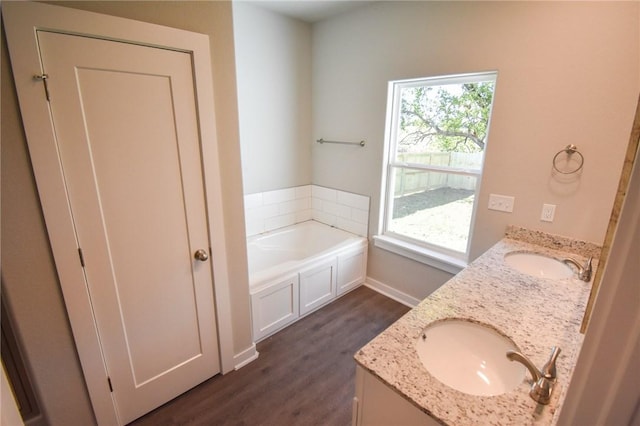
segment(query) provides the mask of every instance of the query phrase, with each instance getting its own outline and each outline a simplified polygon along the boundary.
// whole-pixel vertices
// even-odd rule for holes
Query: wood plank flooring
[[[355,391],[355,352],[410,309],[365,287],[361,287],[257,344],[259,359],[240,369],[223,376],[218,375],[132,423],[133,426],[203,425],[241,425],[306,426],[311,425],[346,426],[351,424],[352,399]]]

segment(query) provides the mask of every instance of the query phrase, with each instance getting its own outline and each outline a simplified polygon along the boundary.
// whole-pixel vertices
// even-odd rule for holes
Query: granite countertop
[[[505,238],[499,242],[355,354],[356,362],[420,409],[442,423],[449,425],[547,425],[554,424],[571,378],[584,336],[579,332],[591,285],[574,277],[557,280],[534,277],[518,272],[504,263],[504,254],[514,251],[536,252],[557,258],[572,257],[582,263],[589,256],[594,256],[594,272],[600,248],[592,244],[513,227],[509,227]],[[435,321],[448,318],[460,318],[491,325],[515,342],[521,351],[539,368],[547,361],[553,345],[562,349],[557,361],[557,383],[549,405],[539,405],[529,397],[531,378],[527,371],[525,381],[508,393],[495,396],[475,396],[460,392],[442,383],[429,374],[420,361],[415,348],[417,340],[426,326]]]

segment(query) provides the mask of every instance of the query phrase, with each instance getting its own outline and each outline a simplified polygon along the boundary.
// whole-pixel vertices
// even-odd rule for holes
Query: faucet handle
[[[592,270],[592,264],[593,258],[592,256],[587,259],[587,260],[584,265],[581,272],[580,271],[579,278],[582,280],[588,282],[591,280]]]
[[[554,346],[552,349],[549,360],[544,365],[541,372],[544,377],[548,379],[555,379],[557,375],[556,370],[556,362],[557,358],[561,351],[559,347]]]
[[[529,394],[533,400],[541,404],[548,404],[555,384],[556,374],[556,361],[561,349],[554,346],[549,359],[542,369],[542,371],[538,371],[534,364],[525,356],[518,352],[509,350],[506,354],[507,358],[512,361],[516,361],[522,363],[530,372],[533,378],[533,382]]]
[[[590,274],[592,270],[593,256],[590,256],[587,260],[585,264],[585,265],[584,269],[590,272]]]

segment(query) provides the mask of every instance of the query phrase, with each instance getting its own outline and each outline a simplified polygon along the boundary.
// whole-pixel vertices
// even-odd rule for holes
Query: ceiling
[[[375,1],[351,0],[253,0],[249,0],[247,3],[284,15],[310,23],[314,23],[369,4]]]

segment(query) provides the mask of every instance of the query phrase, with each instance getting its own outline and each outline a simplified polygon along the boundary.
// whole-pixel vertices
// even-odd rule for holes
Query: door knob
[[[197,260],[202,261],[207,261],[209,257],[209,256],[206,250],[202,249],[198,249],[194,254],[194,258]]]

